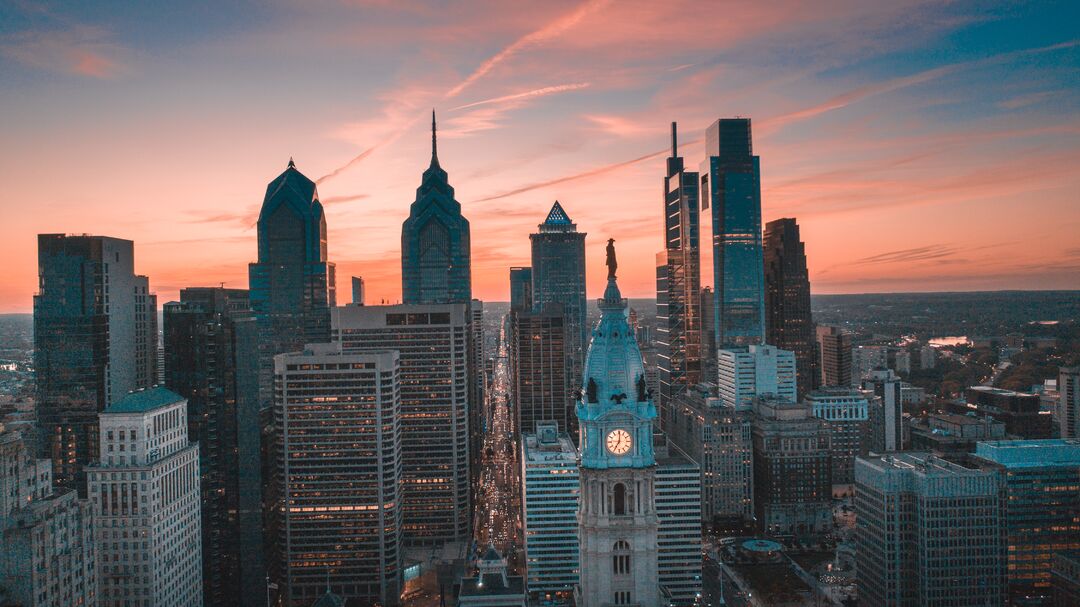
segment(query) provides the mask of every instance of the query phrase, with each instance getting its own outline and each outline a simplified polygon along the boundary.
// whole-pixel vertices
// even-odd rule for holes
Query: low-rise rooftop
[[[186,399],[165,387],[156,386],[151,388],[131,392],[107,407],[104,413],[143,413]]]

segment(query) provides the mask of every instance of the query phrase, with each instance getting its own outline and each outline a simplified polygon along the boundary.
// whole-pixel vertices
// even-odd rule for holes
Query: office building
[[[539,422],[536,433],[523,433],[521,463],[523,526],[526,583],[531,597],[537,600],[565,600],[572,596],[574,586],[578,583],[579,563],[579,552],[577,515],[580,489],[576,447],[568,434],[560,432],[554,422]]]
[[[363,278],[358,276],[353,276],[351,281],[352,285],[352,294],[351,303],[355,305],[365,305],[365,283]]]
[[[858,458],[855,465],[856,563],[860,605],[910,607],[1005,605],[1006,591],[1006,554],[1004,536],[1005,515],[998,474],[991,470],[965,466],[923,453],[908,452],[868,458]]]
[[[327,261],[327,225],[315,183],[297,170],[291,158],[286,170],[268,184],[257,223],[258,245],[258,261],[249,265],[250,306],[255,315],[259,336],[259,375],[260,405],[269,408],[273,400],[273,357],[277,354],[302,350],[305,344],[329,341],[330,331],[330,309],[336,305],[336,277],[334,264]]]
[[[753,427],[754,507],[758,526],[762,532],[772,535],[785,535],[805,538],[830,532],[832,524],[831,434],[824,421],[812,416],[808,405],[774,397],[757,397],[753,404]]]
[[[532,289],[532,269],[529,267],[512,267],[510,270],[510,298],[511,310],[526,311],[531,311],[533,298]]]
[[[489,546],[483,555],[478,559],[476,576],[462,578],[456,607],[526,607],[528,603],[524,580],[521,576],[512,576],[508,574],[507,561],[493,546]]]
[[[577,410],[581,430],[580,453],[581,500],[578,513],[580,550],[580,580],[575,592],[575,604],[581,607],[599,607],[612,604],[658,607],[661,603],[657,550],[659,522],[656,505],[656,463],[653,446],[653,426],[657,413],[648,393],[641,354],[625,316],[626,302],[621,296],[616,280],[617,264],[613,242],[609,240],[607,251],[608,283],[599,305],[601,317],[592,333]]]
[[[714,296],[712,287],[706,286],[701,289],[699,300],[700,304],[700,318],[702,329],[702,373],[704,378],[711,378],[715,377],[716,336],[715,331]]]
[[[556,200],[543,223],[538,225],[538,232],[530,234],[531,250],[532,305],[534,311],[541,311],[545,305],[553,303],[562,305],[567,331],[567,354],[570,384],[577,387],[580,383],[588,332],[587,319],[585,248],[586,232],[577,232],[577,226]]]
[[[821,375],[821,387],[852,386],[852,352],[851,335],[839,327],[830,325],[817,325],[817,337]]]
[[[702,533],[701,468],[676,446],[669,443],[661,433],[654,437],[656,457],[655,492],[655,507],[659,523],[657,537],[657,563],[659,584],[667,606],[696,606],[702,595],[702,572],[701,543]]]
[[[471,539],[470,474],[468,422],[470,409],[468,368],[470,323],[467,304],[441,304],[437,305],[353,306],[335,308],[333,315],[334,339],[340,341],[344,352],[397,350],[399,354],[400,376],[400,414],[401,418],[403,541],[408,544],[438,546]]]
[[[1080,552],[1074,551],[1055,553],[1051,573],[1051,591],[1053,599],[1051,605],[1055,607],[1071,607],[1080,604]]]
[[[51,460],[34,458],[35,446],[26,442],[21,434],[0,425],[0,604],[33,607],[93,606],[98,604],[98,582],[92,505],[89,500],[79,499],[74,489],[53,487]]]
[[[1023,597],[1043,596],[1049,599],[1054,554],[1080,550],[1080,441],[1072,439],[1051,440],[1022,440],[978,442],[975,452],[975,460],[986,462],[999,472],[1005,487],[1005,518],[1009,591],[1015,601]]]
[[[38,267],[39,289],[34,298],[34,362],[37,411],[43,449],[53,461],[53,479],[56,484],[77,489],[82,497],[86,495],[84,468],[97,458],[98,412],[133,389],[148,387],[155,381],[156,335],[156,311],[151,311],[155,297],[148,292],[146,279],[134,274],[134,247],[131,241],[99,236],[43,234],[38,236]],[[149,349],[151,331],[155,347]]]
[[[260,404],[258,390],[258,334],[247,290],[207,287],[181,289],[180,301],[167,303],[163,306],[165,386],[188,401],[189,440],[200,445],[200,492],[202,527],[204,606],[233,605],[253,606],[261,601],[266,568],[263,541]]]
[[[741,410],[748,410],[754,398],[767,395],[795,402],[797,391],[797,372],[794,352],[780,349],[770,345],[755,345],[749,347],[733,349],[721,349],[717,354],[718,380],[719,397],[723,406]]]
[[[569,373],[568,349],[571,338],[561,304],[546,304],[543,310],[534,312],[512,310],[510,316],[511,337],[510,352],[510,368],[514,408],[517,416],[516,427],[522,433],[536,433],[538,425],[543,422],[554,422],[576,440],[577,432],[577,421],[571,410],[572,400]]]
[[[657,255],[657,341],[660,387],[657,403],[663,420],[668,417],[664,412],[673,398],[686,389],[702,381],[700,286],[700,259],[699,192],[698,173],[685,170],[683,158],[678,155],[676,123],[671,124],[672,149],[664,179],[664,250]]]
[[[713,270],[715,343],[718,349],[764,343],[765,335],[763,261],[759,156],[753,155],[750,118],[719,119],[706,129],[706,158],[700,169],[702,210],[710,209],[713,233]]]
[[[766,223],[764,236],[765,292],[765,321],[766,333],[765,342],[778,348],[794,352],[796,363],[798,400],[817,387],[820,381],[820,372],[818,368],[818,351],[815,328],[812,318],[810,302],[810,286],[804,245],[800,238],[799,227],[794,218],[783,218]]]
[[[900,378],[890,369],[879,368],[868,372],[862,380],[862,389],[875,394],[869,405],[868,440],[866,446],[871,452],[880,453],[904,450],[903,433],[903,411]]]
[[[397,351],[343,352],[341,343],[311,344],[302,352],[275,356],[276,485],[281,489],[275,500],[281,516],[277,539],[281,568],[273,573],[285,605],[308,606],[328,589],[348,601],[397,605],[402,583],[401,525],[402,419],[400,409],[400,377]]]
[[[946,406],[950,411],[963,414],[969,412],[991,416],[1005,423],[1007,433],[1013,437],[1029,440],[1053,438],[1054,430],[1052,412],[1042,410],[1039,394],[1024,393],[987,386],[971,386],[965,392],[966,404],[951,403]]]
[[[678,396],[673,403],[674,413],[667,433],[674,444],[700,466],[701,513],[703,522],[719,530],[739,532],[753,519],[753,455],[751,413],[724,406],[722,402],[711,394],[713,386],[701,385],[691,388]]]
[[[824,421],[831,435],[831,449],[832,481],[834,493],[849,493],[854,482],[854,457],[866,455],[867,450],[864,444],[869,418],[868,410],[870,397],[864,392],[850,388],[836,387],[819,389],[808,394],[803,401],[810,407],[811,415]]]
[[[437,304],[454,303],[469,304],[471,300],[471,262],[469,221],[462,215],[461,205],[455,198],[454,188],[449,185],[447,172],[440,166],[437,151],[434,111],[432,117],[432,151],[429,167],[425,170],[408,218],[403,222],[401,239],[402,267],[402,301],[406,304]]]
[[[1060,367],[1059,372],[1058,385],[1058,400],[1056,410],[1056,414],[1059,436],[1063,438],[1080,439],[1080,367]]]
[[[168,389],[157,387],[130,393],[116,401],[100,414],[99,463],[88,468],[88,485],[95,516],[95,538],[100,589],[98,604],[107,607],[197,607],[203,603],[199,468],[199,446],[188,440],[187,400]]]
[[[1006,438],[1005,424],[989,416],[980,416],[973,413],[965,415],[941,412],[912,419],[910,423],[910,450],[931,452],[937,455],[959,455],[975,452],[977,442],[1000,440]]]

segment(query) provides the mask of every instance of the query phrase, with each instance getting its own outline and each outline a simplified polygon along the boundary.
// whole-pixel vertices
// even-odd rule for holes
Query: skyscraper
[[[796,365],[794,353],[769,345],[753,345],[742,348],[723,349],[718,352],[718,395],[723,406],[739,410],[749,410],[754,398],[761,396],[770,396],[796,402]]]
[[[527,311],[531,310],[533,297],[532,290],[532,272],[530,267],[510,267],[510,298],[511,310],[522,310]]]
[[[851,335],[839,327],[831,325],[817,325],[817,337],[822,387],[852,386],[852,352]]]
[[[334,339],[341,342],[344,353],[396,350],[399,354],[401,384],[400,401],[402,456],[402,480],[403,540],[406,544],[439,546],[449,542],[465,541],[471,537],[470,455],[468,426],[469,412],[469,333],[468,304],[433,305],[351,306],[335,308],[333,317]]]
[[[664,181],[664,250],[657,255],[657,340],[660,391],[658,402],[662,420],[667,418],[666,410],[672,398],[689,387],[702,381],[702,343],[700,305],[699,196],[698,172],[684,171],[683,158],[678,155],[676,123],[671,124],[672,149]]]
[[[327,261],[327,227],[316,185],[296,169],[291,159],[286,170],[268,184],[257,225],[258,237],[258,261],[249,265],[250,305],[255,314],[259,331],[260,399],[262,406],[269,406],[273,397],[273,356],[282,353],[302,350],[305,344],[329,341],[331,307],[336,306],[335,266]]]
[[[527,586],[534,598],[542,598],[549,593],[555,598],[569,598],[578,582],[579,556],[577,515],[580,489],[577,450],[570,437],[553,422],[539,422],[535,434],[526,432],[522,434],[522,514]]]
[[[800,239],[799,228],[794,218],[783,218],[766,223],[764,243],[765,283],[765,309],[766,343],[795,352],[798,392],[799,399],[818,386],[820,373],[818,369],[816,335],[811,315],[810,288],[804,244]]]
[[[165,303],[163,310],[165,357],[165,385],[188,401],[189,438],[200,445],[200,479],[202,526],[204,606],[261,604],[265,570],[261,500],[260,430],[258,388],[257,332],[247,290],[208,287],[181,289],[179,302]]]
[[[718,119],[706,131],[706,158],[701,167],[701,193],[703,210],[711,207],[713,238],[713,274],[716,345],[717,349],[763,343],[765,336],[763,260],[761,225],[760,158],[753,155],[750,118]]]
[[[38,236],[39,291],[34,297],[34,358],[38,420],[47,451],[53,462],[53,477],[56,484],[77,488],[82,496],[86,494],[84,467],[98,457],[97,433],[98,413],[131,390],[151,386],[156,380],[156,341],[156,309],[151,310],[155,298],[148,291],[146,278],[134,275],[134,249],[131,241],[99,236],[43,234]],[[154,347],[150,348],[151,331]]]
[[[408,218],[403,222],[401,239],[403,304],[471,303],[471,264],[469,223],[462,214],[460,204],[455,198],[454,189],[449,185],[447,172],[440,166],[437,154],[435,115],[432,111],[432,151],[429,167],[425,170]]]
[[[613,604],[659,607],[661,598],[657,553],[659,523],[656,505],[656,461],[653,448],[653,422],[657,412],[647,391],[641,354],[625,316],[626,301],[621,297],[615,274],[617,265],[613,243],[608,241],[608,284],[600,303],[601,318],[593,331],[585,366],[577,413],[581,430],[580,455],[581,502],[579,507],[580,579],[575,602],[581,607],[598,607]]]
[[[1060,367],[1059,372],[1059,378],[1058,382],[1059,398],[1056,409],[1056,416],[1059,434],[1063,438],[1080,439],[1080,367]]]
[[[903,450],[903,405],[901,395],[901,381],[894,371],[887,369],[877,369],[870,372],[862,381],[863,390],[873,393],[875,397],[868,404],[868,425],[869,439],[865,447],[876,453],[882,453]]]
[[[538,225],[538,232],[530,235],[531,246],[532,304],[534,310],[542,310],[545,304],[557,303],[562,305],[567,327],[567,348],[571,385],[578,386],[581,377],[584,349],[587,342],[585,244],[586,233],[577,231],[576,226],[557,200],[550,210],[544,222]]]
[[[100,595],[98,604],[111,607],[140,606],[197,607],[203,603],[199,478],[199,446],[188,440],[187,401],[162,386],[130,393],[112,404],[100,416],[100,463],[88,468],[88,482],[95,513],[95,537]]]
[[[402,582],[401,511],[400,478],[402,453],[398,353],[393,351],[344,353],[340,343],[311,344],[302,352],[275,356],[275,421],[278,444],[275,465],[280,494],[274,498],[282,520],[277,527],[280,570],[274,573],[286,606],[307,607],[328,589],[352,603],[397,605]]]
[[[567,354],[569,335],[562,306],[556,303],[549,303],[540,311],[511,311],[510,318],[511,341],[510,354],[510,367],[514,408],[517,414],[518,432],[527,433],[538,433],[538,423],[554,422],[574,439],[577,435],[577,420],[572,413]]]
[[[658,581],[668,605],[683,607],[699,605],[702,591],[702,564],[701,553],[702,527],[701,468],[676,446],[667,441],[662,435],[656,435],[655,505],[658,519],[657,554]]]

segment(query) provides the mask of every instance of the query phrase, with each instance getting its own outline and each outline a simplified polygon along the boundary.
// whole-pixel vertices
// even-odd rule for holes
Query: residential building
[[[309,345],[303,352],[275,356],[276,485],[281,491],[274,499],[282,523],[277,526],[280,570],[272,572],[286,606],[307,606],[328,590],[348,601],[396,605],[402,589],[402,518],[401,487],[402,459],[399,358],[397,351],[344,352],[339,342]]]
[[[854,477],[854,461],[857,456],[864,456],[867,452],[865,442],[869,420],[869,403],[871,399],[865,392],[856,389],[840,387],[820,388],[808,394],[804,401],[810,407],[811,415],[824,421],[831,434],[831,474],[834,493],[848,493],[853,489]]]
[[[795,356],[797,376],[797,394],[799,399],[817,387],[820,381],[820,372],[818,368],[818,349],[810,302],[810,286],[804,245],[800,238],[799,227],[794,218],[783,218],[766,223],[764,236],[765,290],[765,343],[793,352]]]
[[[767,395],[795,402],[797,393],[797,374],[795,353],[769,345],[754,345],[742,348],[722,349],[717,352],[718,381],[719,397],[723,406],[741,410],[748,410],[754,398]]]
[[[538,422],[536,433],[523,433],[521,463],[523,526],[525,561],[525,576],[530,596],[537,600],[565,600],[570,598],[579,579],[579,549],[577,516],[580,486],[576,447],[568,434],[560,432],[555,422]]]
[[[817,337],[821,375],[821,387],[852,386],[852,352],[851,335],[838,326],[828,325],[817,325]]]
[[[197,607],[203,604],[202,563],[199,470],[199,445],[188,440],[187,400],[162,386],[130,393],[113,403],[100,414],[99,463],[87,469],[88,485],[95,516],[94,534],[97,551],[97,571],[100,587],[98,604],[107,607]]]

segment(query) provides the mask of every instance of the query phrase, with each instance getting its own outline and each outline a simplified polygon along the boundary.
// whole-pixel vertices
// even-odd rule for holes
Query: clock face
[[[624,455],[632,448],[632,437],[625,429],[617,429],[612,431],[607,435],[606,442],[607,449],[614,455]]]

